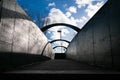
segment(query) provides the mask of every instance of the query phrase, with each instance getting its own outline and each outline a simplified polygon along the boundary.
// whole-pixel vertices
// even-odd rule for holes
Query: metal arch
[[[52,48],[54,49],[58,47],[62,47],[66,49],[68,48],[64,46],[56,46]]]
[[[71,42],[63,39],[55,39],[57,40],[53,40],[49,42],[52,43],[58,41],[64,41],[68,43],[69,43]]]
[[[52,27],[57,26],[61,26],[59,25],[63,26],[66,26],[71,28],[78,32],[81,30],[77,27],[69,24],[63,23],[54,23],[56,24],[52,24],[45,26],[42,28],[41,29],[43,32]]]

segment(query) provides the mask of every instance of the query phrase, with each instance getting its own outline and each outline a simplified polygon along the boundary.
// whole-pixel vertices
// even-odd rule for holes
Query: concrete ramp
[[[107,69],[97,67],[91,66],[87,64],[82,63],[82,62],[80,63],[75,61],[64,59],[59,59],[55,60],[50,60],[46,61],[33,64],[20,67],[19,67],[14,70],[12,70],[4,73],[15,74],[120,74],[120,72],[111,70],[105,70]],[[69,77],[71,77],[70,75]]]

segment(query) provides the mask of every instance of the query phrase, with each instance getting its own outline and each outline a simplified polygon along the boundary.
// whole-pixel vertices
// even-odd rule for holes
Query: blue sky
[[[108,0],[17,0],[18,4],[22,7],[35,23],[41,28],[46,25],[52,24],[55,23],[66,23],[71,24],[75,26],[76,26],[81,29],[89,20],[105,3]],[[47,33],[45,33],[49,41],[50,40],[58,39],[60,38],[60,34],[56,31],[61,30],[62,32],[62,39],[64,39],[70,41],[74,38],[73,37],[78,33],[76,31],[72,30],[72,29],[65,26],[59,26],[51,28],[50,29],[45,32]],[[53,46],[59,45],[61,44],[60,42],[56,42],[51,45]],[[62,42],[62,45],[66,46],[67,48],[68,44],[69,43]],[[60,51],[60,48],[57,48],[56,51]]]

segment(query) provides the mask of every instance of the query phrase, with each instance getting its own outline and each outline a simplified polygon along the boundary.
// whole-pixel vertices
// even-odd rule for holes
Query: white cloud
[[[75,0],[76,5],[77,3],[78,8],[80,8],[86,5],[88,5],[88,6],[92,4],[93,1],[102,2],[104,1],[102,0]],[[107,0],[104,0],[105,3]]]
[[[48,33],[51,34],[52,33],[51,37],[49,38],[52,39],[60,39],[60,35],[57,31],[61,29],[59,28],[63,28],[61,30],[62,32],[61,33],[62,37],[64,37],[68,34],[70,33],[66,28],[65,30],[64,26],[60,27],[60,26],[56,27],[53,27],[48,30]]]
[[[55,3],[53,2],[51,3],[49,3],[48,6],[55,6]]]
[[[79,22],[83,23],[87,21],[88,19],[84,16],[82,16],[79,20]]]
[[[82,28],[84,24],[88,21],[88,17],[91,18],[103,4],[103,1],[99,0],[75,0],[76,4],[77,4],[77,7],[76,8],[75,6],[71,6],[68,8],[66,13],[64,14],[60,9],[54,8],[51,9],[49,14],[47,15],[49,16],[44,19],[47,21],[45,21],[47,25],[57,23],[65,23],[74,25],[80,27],[78,28]],[[54,27],[50,28],[48,33],[51,34],[50,39],[55,40],[53,39],[58,39],[60,38],[60,34],[56,31],[61,30],[62,30],[62,36],[65,40],[65,38],[68,39],[68,38],[73,39],[70,37],[76,34],[76,31],[71,32],[71,31],[64,26],[56,26],[58,27]],[[78,6],[78,8],[82,8],[80,7],[84,6],[88,7],[85,9],[85,12],[88,14],[81,17],[82,18],[77,18],[77,19],[72,16],[72,13],[77,13],[77,8]],[[98,4],[94,5],[92,4],[92,1],[100,1],[96,3]],[[67,5],[68,4],[64,4],[63,7],[65,8]],[[54,7],[54,3],[53,3],[48,6],[52,5],[51,6],[53,5]],[[67,46],[66,42],[65,44],[64,42],[64,46]],[[58,45],[59,45],[59,43],[55,43]],[[80,25],[77,25],[78,24]]]
[[[87,4],[91,4],[92,0],[75,0],[75,2],[78,6],[78,8],[82,8],[81,7],[86,5]]]
[[[67,7],[67,4],[64,4],[63,6],[64,8]]]
[[[50,11],[49,15],[48,16],[50,19],[50,23],[48,24],[55,23],[61,23],[59,22],[64,23],[69,23],[70,22],[68,18],[66,16],[60,9],[52,8]]]
[[[62,30],[62,36],[67,36],[65,35],[71,33],[66,29],[62,29],[61,32]]]
[[[89,18],[90,16],[90,18],[103,6],[104,2],[102,1],[103,2],[99,2],[95,5],[92,4],[92,3],[88,5],[88,6],[85,11],[85,13],[86,11]]]
[[[70,12],[66,12],[66,14],[64,14],[68,17],[70,17],[72,14]]]
[[[91,18],[100,8],[101,7],[103,6],[104,2],[108,1],[106,0],[102,1],[104,0],[75,0],[76,5],[77,3],[78,8],[80,8],[86,5],[87,5],[87,9],[86,7],[85,12],[87,12],[87,16]],[[97,1],[97,4],[93,5],[92,3],[93,1]]]
[[[69,44],[66,42],[62,42],[62,45],[63,43],[66,48]]]
[[[46,25],[57,23],[65,23],[77,26],[78,19],[73,18],[75,17],[71,17],[67,18],[69,17],[61,11],[62,10],[55,8],[53,8],[49,11],[51,12],[47,15],[49,16],[45,18],[48,18],[46,20],[48,21],[44,21],[48,24]],[[70,37],[72,33],[71,31],[71,34],[69,30],[66,30],[68,29],[64,26],[56,26],[58,27],[53,27],[49,29],[50,32],[48,33],[52,32],[51,37],[50,35],[50,39],[55,40],[53,39],[58,39],[61,37],[59,36],[60,34],[56,31],[61,30],[62,30],[62,37]],[[70,35],[67,35],[68,34]]]
[[[65,15],[60,9],[54,8],[53,7],[50,11],[50,14],[49,12],[48,17],[46,17],[45,21],[46,19],[45,23],[47,23],[43,25],[45,26],[46,25],[57,23],[65,23],[70,24],[75,26],[79,26],[76,24],[79,23],[84,24],[88,19],[84,16],[79,19],[75,19],[70,12],[66,12]],[[62,28],[65,28],[65,26],[58,26],[56,27],[51,28],[48,30],[56,31],[54,30],[58,30]],[[81,26],[78,27],[81,28]]]
[[[66,12],[66,14],[64,14],[61,10],[56,8],[53,8],[49,11],[51,12],[47,15],[49,16],[45,18],[48,18],[45,20],[48,20],[44,22],[48,24],[46,25],[57,23],[65,23],[70,24],[76,26],[78,26],[79,28],[83,27],[81,26],[83,24],[88,20],[85,16],[84,16],[79,19],[75,19],[74,17],[70,16],[72,14],[70,12]],[[51,28],[48,30],[55,31],[56,29],[56,31],[60,29],[65,28],[65,26],[58,26],[56,27]],[[79,23],[81,24],[81,25],[76,25]],[[84,23],[82,23],[82,22],[83,22]]]
[[[77,13],[77,8],[74,6],[70,6],[68,9],[69,12],[73,13]]]
[[[47,25],[55,23],[65,23],[73,25],[77,26],[75,25],[77,25],[75,21],[74,20],[76,19],[72,18],[68,18],[68,14],[69,14],[69,16],[72,14],[68,13],[67,14],[67,15],[63,13],[60,9],[54,8],[53,8],[49,11],[51,12],[47,15],[49,16],[45,18],[48,18],[46,20],[48,21],[44,21],[48,24]],[[72,21],[71,22],[71,20],[72,20]]]
[[[81,29],[86,23],[88,20],[89,19],[85,16],[82,16],[81,18],[77,20],[77,24],[80,26],[77,26]]]
[[[50,38],[53,39],[59,39],[60,38],[60,34],[56,31],[54,31]]]
[[[75,18],[71,16],[70,18],[71,24],[75,24],[76,27],[77,25],[78,19],[75,19]]]

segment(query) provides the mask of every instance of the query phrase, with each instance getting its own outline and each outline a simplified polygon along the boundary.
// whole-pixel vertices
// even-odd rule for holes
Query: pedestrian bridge
[[[120,6],[119,0],[108,0],[104,6],[96,13],[82,29],[80,29],[75,26],[63,23],[59,23],[48,25],[44,27],[41,29],[38,28],[36,24],[31,21],[29,17],[24,11],[16,2],[16,0],[0,0],[0,5],[1,3],[0,10],[0,72],[5,73],[30,73],[51,74],[108,74],[108,73],[112,74],[117,73],[119,74],[120,70],[120,20],[120,11],[119,4]],[[64,39],[59,39],[51,41],[48,41],[47,37],[44,35],[44,31],[52,27],[60,26],[59,25],[65,26],[69,27],[78,32],[76,36],[74,37],[72,41],[62,40]],[[57,46],[52,48],[51,44],[57,41],[63,41],[69,43],[69,45],[67,48],[64,46]],[[63,47],[66,49],[65,53],[60,53],[56,55],[53,50],[53,49],[57,47]]]

